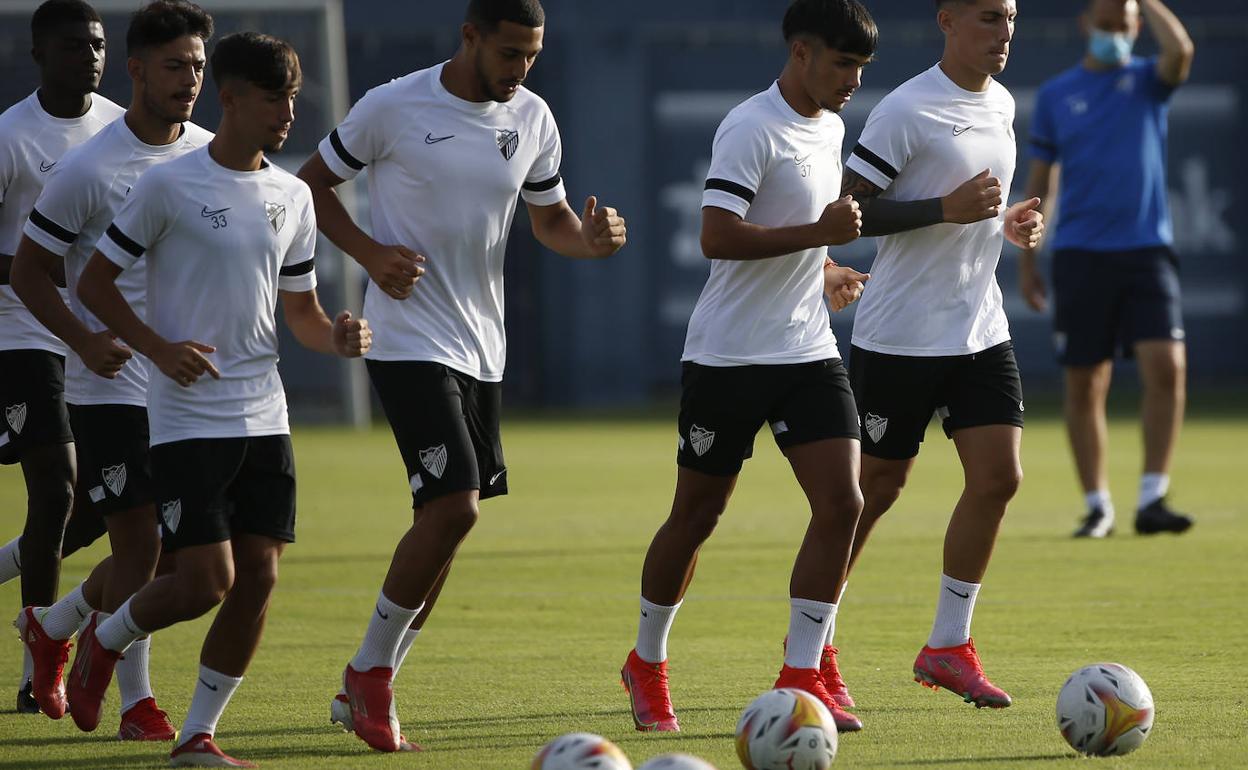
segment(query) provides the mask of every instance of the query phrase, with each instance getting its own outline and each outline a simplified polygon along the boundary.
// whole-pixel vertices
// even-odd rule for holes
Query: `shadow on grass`
[[[969,757],[965,756],[942,758],[902,760],[891,760],[861,763],[865,766],[893,767],[898,766],[934,766],[973,763],[1002,763],[1047,761],[1051,762],[1072,760],[1079,758],[1068,753],[1046,754]]]

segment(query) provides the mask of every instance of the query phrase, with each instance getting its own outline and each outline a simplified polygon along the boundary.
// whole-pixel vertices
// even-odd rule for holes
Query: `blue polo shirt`
[[[1175,89],[1161,80],[1157,72],[1157,58],[1135,58],[1121,68],[1093,72],[1080,64],[1044,83],[1038,95],[1031,133],[1032,154],[1036,159],[1061,164],[1060,215],[1052,245],[1054,249],[1081,249],[1097,251],[1122,251],[1172,244],[1173,231],[1167,199],[1165,166],[1169,101]]]

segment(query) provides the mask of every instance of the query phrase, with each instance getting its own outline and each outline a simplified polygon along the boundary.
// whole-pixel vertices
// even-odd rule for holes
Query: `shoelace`
[[[827,647],[824,651],[821,660],[821,672],[830,682],[833,686],[831,689],[845,689],[845,685],[840,675],[836,660],[839,650],[834,647]]]

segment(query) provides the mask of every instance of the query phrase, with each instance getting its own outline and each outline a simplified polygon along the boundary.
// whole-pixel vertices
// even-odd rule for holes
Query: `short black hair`
[[[248,82],[262,89],[275,91],[299,87],[302,81],[302,72],[298,56],[293,47],[285,41],[270,35],[249,31],[229,35],[221,39],[216,45],[211,56],[211,68],[213,78],[219,88],[232,79]]]
[[[39,42],[63,24],[81,22],[97,22],[102,24],[102,19],[96,10],[88,3],[81,0],[45,0],[32,15],[31,23],[32,41]]]
[[[160,46],[185,36],[196,36],[206,43],[212,36],[214,28],[213,18],[198,5],[184,0],[155,0],[132,14],[126,38],[127,54],[131,56],[144,49]]]
[[[502,22],[509,22],[532,28],[544,27],[545,23],[545,14],[540,0],[469,0],[465,20],[487,33],[496,31]]]
[[[878,28],[870,14],[859,0],[794,0],[786,12],[783,23],[784,40],[791,42],[794,38],[808,36],[820,39],[828,48],[862,56],[873,56],[877,47],[879,36]]]

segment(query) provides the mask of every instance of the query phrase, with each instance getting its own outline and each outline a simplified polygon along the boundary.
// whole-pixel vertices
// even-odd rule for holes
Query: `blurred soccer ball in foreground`
[[[1142,678],[1129,668],[1115,663],[1099,663],[1084,667],[1071,675],[1062,688],[1057,701],[1058,726],[1064,738],[1075,750],[1088,755],[1107,756],[1127,754],[1139,748],[1151,730],[1154,718],[1154,703],[1151,693]]]
[[[746,707],[736,727],[736,744],[738,757],[746,770],[824,770],[830,767],[836,756],[838,740],[835,724],[829,710],[813,695],[797,689],[780,689],[765,692]]]
[[[637,770],[717,770],[714,766],[708,762],[692,755],[680,753],[674,753],[653,757]]]
[[[587,733],[569,733],[554,739],[541,749],[531,765],[531,770],[633,770],[631,763],[619,747],[610,741],[598,735]]]

